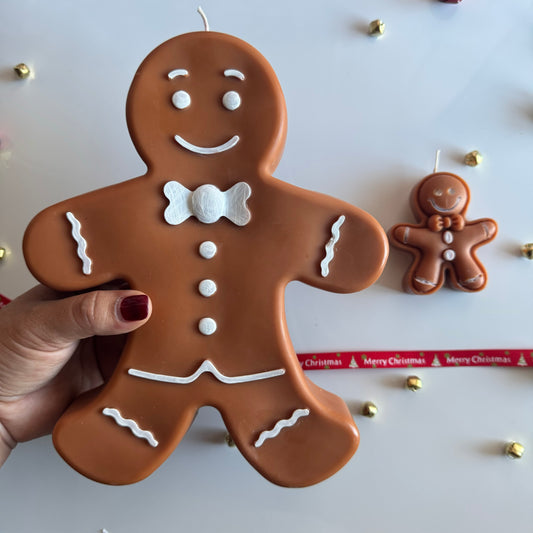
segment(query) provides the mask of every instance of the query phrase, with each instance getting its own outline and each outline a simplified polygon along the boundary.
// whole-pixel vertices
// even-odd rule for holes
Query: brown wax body
[[[42,283],[63,291],[82,290],[120,277],[150,296],[154,308],[150,322],[130,335],[114,375],[106,385],[77,399],[56,424],[53,435],[55,447],[67,462],[87,477],[109,484],[128,484],[144,478],[160,465],[179,443],[200,406],[216,406],[241,453],[264,477],[280,485],[298,487],[320,482],[342,467],[358,447],[358,431],[343,400],[315,386],[303,373],[290,342],[284,315],[284,293],[287,282],[298,280],[318,288],[345,293],[361,290],[373,283],[381,273],[387,257],[387,239],[382,229],[370,215],[344,202],[283,183],[271,176],[281,156],[286,133],[286,110],[279,83],[265,59],[249,45],[233,37],[215,32],[197,32],[176,37],[156,48],[141,65],[133,81],[126,107],[131,138],[148,168],[146,175],[64,201],[41,212],[30,224],[24,237],[24,254],[30,270]],[[177,225],[166,222],[165,213],[170,201],[163,191],[167,182],[175,180],[192,192],[209,182],[225,192],[239,182],[247,182],[252,192],[245,205],[252,218],[240,226],[224,217],[213,223],[204,223],[192,216]],[[74,242],[66,212],[77,218],[91,263],[91,273],[83,274],[78,242]],[[177,134],[195,146],[218,147],[238,134],[237,145],[219,153],[197,154],[175,142]],[[327,275],[320,270],[326,245],[332,238],[332,226],[344,216]],[[224,93],[238,91],[242,103],[233,112],[220,105]],[[178,110],[172,103],[173,93],[182,90],[190,94],[190,106]],[[199,332],[200,319],[211,318],[217,330],[208,335]],[[207,297],[199,293],[199,283],[205,280],[215,283],[216,291]],[[199,252],[201,244],[208,242],[216,244],[216,253],[208,259]],[[223,75],[228,68],[244,73],[244,80]],[[111,410],[139,430],[119,424]],[[170,79],[167,73],[180,68],[188,73]],[[253,375],[258,379],[247,381],[233,378]]]
[[[497,223],[491,219],[482,219],[469,221],[465,218],[470,198],[470,191],[465,181],[458,176],[450,173],[438,172],[425,177],[412,191],[411,204],[418,224],[398,224],[391,228],[389,235],[393,245],[408,252],[413,255],[413,261],[404,278],[404,287],[406,291],[415,294],[432,294],[441,288],[445,281],[447,272],[451,284],[454,288],[467,292],[476,292],[483,289],[487,282],[487,273],[476,252],[479,247],[493,240],[497,232]]]

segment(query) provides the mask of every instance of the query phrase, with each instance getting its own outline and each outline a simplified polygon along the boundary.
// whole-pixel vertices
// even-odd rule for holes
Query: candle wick
[[[202,8],[201,6],[198,6],[197,10],[201,17],[202,17],[204,24],[205,31],[210,31],[208,20],[205,13]]]
[[[434,173],[437,173],[438,171],[440,155],[441,150],[439,148],[436,152],[434,169]]]

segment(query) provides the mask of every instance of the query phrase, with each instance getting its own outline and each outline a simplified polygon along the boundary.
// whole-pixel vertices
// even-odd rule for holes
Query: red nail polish
[[[144,295],[134,295],[126,297],[120,302],[119,309],[121,317],[125,321],[137,321],[145,319],[148,316],[149,302],[148,296]]]

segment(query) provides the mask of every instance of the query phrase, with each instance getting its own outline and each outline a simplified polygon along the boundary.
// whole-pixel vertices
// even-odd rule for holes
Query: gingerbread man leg
[[[171,400],[169,392],[160,386],[159,391],[151,390],[150,384],[138,384],[134,386],[125,378],[121,378],[121,382],[111,395],[94,391],[87,394],[71,406],[56,425],[53,435],[54,445],[64,460],[87,477],[99,482],[116,485],[129,484],[142,480],[154,471],[172,452],[192,422],[197,409],[191,406],[183,394],[173,391]],[[164,405],[173,405],[173,423],[169,426],[168,419],[164,422],[153,406],[160,402]],[[130,403],[125,400],[125,394],[131,397],[132,393],[143,399],[144,405]]]
[[[62,416],[54,428],[53,437],[54,444],[59,453],[69,464],[89,478],[99,482],[116,485],[133,483],[144,479],[163,462],[174,449],[189,427],[198,408],[189,389],[137,378],[127,373],[128,367],[121,362],[112,379],[105,387],[90,392],[77,399]],[[173,407],[163,412],[165,406]]]
[[[231,410],[220,407],[226,425],[237,446],[250,463],[266,478],[278,485],[292,487],[303,487],[311,485],[329,477],[345,464],[358,448],[358,431],[344,402],[338,397],[319,388],[304,378],[305,386],[297,385],[292,375],[288,374],[256,385],[252,388],[245,385],[232,389]],[[258,410],[257,405],[269,406]]]
[[[412,287],[413,292],[417,294],[428,294],[437,290],[442,286],[443,282],[442,260],[435,260],[435,258],[429,255],[425,255],[418,260],[407,274],[407,279],[408,283],[405,285]]]
[[[463,256],[458,256],[453,263],[454,281],[458,284],[459,288],[473,291],[477,291],[483,289],[487,281],[487,277],[485,272],[478,261],[470,255]]]

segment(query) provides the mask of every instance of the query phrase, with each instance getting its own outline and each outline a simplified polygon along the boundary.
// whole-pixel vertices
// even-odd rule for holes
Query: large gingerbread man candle
[[[470,198],[470,191],[463,179],[456,175],[445,172],[435,172],[419,182],[413,191],[411,201],[413,210],[419,222],[415,224],[398,224],[390,230],[391,243],[413,254],[413,261],[404,278],[404,287],[406,291],[416,294],[431,294],[441,288],[448,272],[450,281],[453,287],[466,292],[474,292],[482,290],[487,282],[487,274],[485,268],[476,255],[477,248],[489,242],[496,236],[497,230],[496,222],[490,218],[468,221],[465,217]]]
[[[284,289],[292,279],[333,292],[357,292],[378,279],[387,258],[387,235],[370,215],[344,202],[283,183],[271,176],[281,156],[286,134],[286,112],[282,92],[272,68],[254,48],[233,36],[205,31],[182,35],[165,42],[148,55],[135,75],[127,100],[127,119],[132,140],[148,168],[145,175],[59,203],[38,214],[30,224],[24,237],[24,254],[31,272],[43,283],[61,291],[78,291],[120,278],[150,295],[154,309],[150,321],[130,336],[119,363],[108,384],[76,400],[58,421],[53,434],[54,446],[70,465],[93,480],[111,484],[128,484],[148,476],[174,450],[202,405],[217,407],[239,450],[262,475],[278,485],[297,487],[314,484],[335,473],[352,455],[358,446],[358,432],[344,401],[312,384],[303,373],[292,348],[284,316]]]

